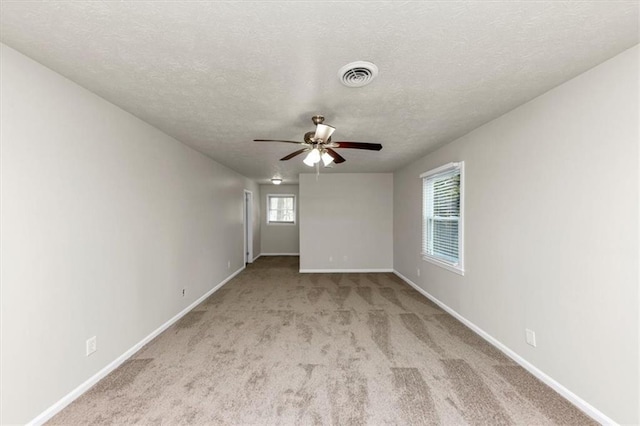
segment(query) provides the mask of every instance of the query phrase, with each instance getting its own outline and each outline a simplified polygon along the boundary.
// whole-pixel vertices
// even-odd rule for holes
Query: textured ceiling
[[[326,123],[337,127],[333,139],[383,143],[382,152],[339,150],[348,161],[324,172],[390,172],[402,166],[638,43],[639,37],[639,2],[604,2],[521,1],[513,2],[249,2],[56,1],[36,2],[2,0],[0,40],[243,175],[263,182],[276,175],[295,182],[299,172],[310,172],[299,157],[284,163],[277,160],[297,148],[294,144],[255,144],[254,138],[301,140],[306,131],[314,130],[310,117],[318,113],[326,115]],[[345,64],[357,60],[373,61],[381,70],[377,79],[365,88],[347,88],[338,83],[337,70]]]

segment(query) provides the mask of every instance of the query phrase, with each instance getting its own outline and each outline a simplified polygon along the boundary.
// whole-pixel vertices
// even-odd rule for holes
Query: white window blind
[[[448,164],[421,175],[423,182],[423,223],[422,254],[425,259],[459,272],[463,272],[462,253],[462,232],[463,228],[462,217],[462,192],[463,184],[462,180],[463,162]]]
[[[267,195],[267,223],[287,223],[291,224],[295,223],[295,196],[287,194],[280,194],[276,195]]]

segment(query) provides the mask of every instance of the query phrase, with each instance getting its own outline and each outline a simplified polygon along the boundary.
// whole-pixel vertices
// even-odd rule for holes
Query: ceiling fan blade
[[[304,142],[295,141],[277,140],[258,139],[253,140],[256,142],[279,142],[290,143],[301,144]]]
[[[280,161],[285,161],[290,159],[308,150],[307,148],[303,148],[303,149],[298,150],[280,159]]]
[[[353,142],[349,142],[343,141],[341,142],[333,142],[338,145],[336,148],[349,148],[356,149],[373,150],[378,151],[382,149],[382,145],[375,143]]]
[[[342,157],[342,156],[332,149],[330,148],[326,148],[327,153],[333,158],[335,163],[338,164],[342,163],[346,161],[346,159]]]

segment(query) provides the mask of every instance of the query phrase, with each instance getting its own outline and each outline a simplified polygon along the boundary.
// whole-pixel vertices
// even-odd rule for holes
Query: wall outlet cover
[[[530,345],[534,347],[536,347],[536,339],[535,332],[529,329],[526,329],[526,342]]]
[[[95,335],[86,341],[86,355],[88,356],[95,352],[97,349],[97,338]]]

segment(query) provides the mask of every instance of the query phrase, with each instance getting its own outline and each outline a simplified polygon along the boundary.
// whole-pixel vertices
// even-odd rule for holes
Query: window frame
[[[280,226],[285,225],[296,225],[297,221],[297,202],[295,194],[287,194],[273,193],[266,195],[266,224]],[[270,198],[289,198],[290,196],[293,200],[293,221],[270,221],[270,212],[272,211],[270,208]]]
[[[426,261],[463,276],[465,274],[464,263],[464,198],[465,193],[464,184],[464,161],[452,162],[428,171],[420,175],[421,181],[422,198],[421,237],[421,250],[422,259]],[[460,177],[459,195],[460,199],[459,202],[460,206],[458,220],[458,262],[453,262],[449,261],[439,256],[435,256],[426,252],[424,249],[428,246],[427,233],[428,222],[427,215],[426,185],[428,180],[437,176],[446,174],[456,170]]]

